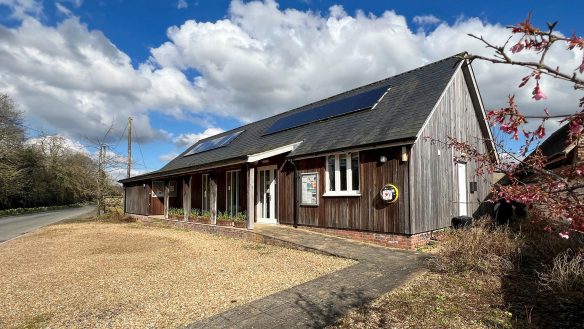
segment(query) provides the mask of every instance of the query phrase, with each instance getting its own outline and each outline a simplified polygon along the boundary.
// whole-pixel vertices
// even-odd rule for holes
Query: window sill
[[[340,192],[334,191],[330,191],[323,194],[323,197],[360,197],[361,195],[359,191],[344,191]]]

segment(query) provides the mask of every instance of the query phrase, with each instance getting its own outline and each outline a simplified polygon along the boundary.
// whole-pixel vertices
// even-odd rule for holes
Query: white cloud
[[[66,19],[54,27],[46,26],[33,18],[27,16],[19,27],[13,28],[0,27],[0,92],[8,92],[25,112],[27,117],[36,125],[63,132],[78,139],[95,139],[103,136],[112,122],[118,135],[123,130],[128,116],[133,116],[138,139],[142,141],[168,138],[167,133],[151,128],[148,111],[158,110],[179,117],[185,107],[199,108],[200,101],[194,94],[193,85],[183,73],[172,68],[155,68],[148,64],[142,64],[137,70],[132,66],[131,59],[100,32],[90,30],[75,17]]]
[[[72,15],[72,11],[65,6],[59,2],[55,2],[55,4],[57,11],[67,17],[73,16]]]
[[[188,4],[186,0],[178,0],[177,7],[179,9],[184,9],[188,8]]]
[[[169,154],[164,154],[160,156],[159,157],[159,161],[163,163],[167,163],[169,162],[178,156],[178,154],[176,153],[167,153]]]
[[[38,2],[0,0],[0,4],[12,6],[15,17],[22,17],[22,24],[14,28],[0,27],[0,91],[12,95],[32,122],[78,139],[101,137],[112,121],[119,136],[129,115],[134,118],[134,130],[141,141],[172,138],[169,132],[152,128],[148,114],[155,111],[181,119],[194,116],[204,118],[213,115],[221,115],[247,122],[264,117],[423,65],[465,50],[480,54],[488,54],[481,43],[468,37],[467,32],[482,35],[496,43],[504,42],[508,31],[503,25],[485,23],[477,18],[462,19],[453,24],[443,22],[430,32],[412,30],[406,17],[389,10],[378,16],[361,12],[350,15],[340,6],[332,6],[327,14],[290,9],[282,10],[275,1],[251,2],[232,1],[226,18],[212,22],[185,21],[182,25],[167,29],[168,41],[151,50],[151,58],[143,63],[132,63],[131,59],[99,31],[89,29],[75,17],[68,18],[52,27],[44,25],[30,15],[36,16],[42,8]],[[539,113],[547,106],[551,113],[573,112],[577,104],[576,92],[558,81],[543,77],[542,86],[550,99],[536,103],[531,101],[531,90],[527,88],[517,91],[516,87],[525,72],[513,67],[491,65],[484,62],[475,62],[474,67],[486,106],[492,108],[504,107],[507,94],[517,93],[517,98],[527,113]],[[570,71],[581,63],[581,53],[568,53],[560,47],[550,52],[547,57],[553,64]],[[199,124],[206,129],[203,133],[183,134],[174,138],[175,144],[185,147],[204,136],[214,122]],[[190,81],[184,73],[191,68],[201,75]],[[427,15],[413,19],[420,23],[438,22]]]
[[[214,127],[210,127],[200,133],[193,133],[181,134],[172,140],[178,147],[184,148],[192,145],[198,141],[202,139],[216,135],[225,131],[223,129]]]
[[[441,23],[442,22],[440,19],[433,15],[423,15],[419,16],[414,16],[412,20],[415,23],[419,25],[436,25]]]
[[[30,16],[39,17],[42,12],[43,7],[41,1],[31,0],[0,0],[0,5],[6,6],[11,10],[13,18],[21,19]]]
[[[232,1],[227,19],[210,22],[187,21],[182,26],[169,28],[167,35],[170,41],[152,50],[152,61],[164,68],[173,68],[178,70],[193,69],[201,72],[201,77],[195,81],[195,89],[205,109],[249,121],[317,100],[354,87],[380,79],[465,51],[480,54],[491,54],[481,43],[469,37],[468,33],[481,35],[498,44],[504,43],[509,32],[503,25],[485,23],[477,18],[461,19],[452,25],[443,22],[430,32],[412,30],[407,24],[407,18],[389,10],[378,17],[360,12],[352,16],[348,15],[341,6],[332,6],[327,15],[290,9],[281,10],[276,2],[269,0],[262,2],[250,2]],[[530,88],[516,89],[523,75],[529,73],[515,67],[496,65],[476,61],[474,67],[485,103],[489,109],[504,106],[509,93],[516,93],[521,107],[528,113],[540,113],[547,106],[552,113],[573,112],[578,96],[568,85],[544,77],[542,82],[549,97],[545,102],[532,102]],[[558,47],[548,54],[550,63],[572,70],[581,63],[581,53],[572,54]],[[428,15],[415,18],[418,23],[438,23],[440,19]]]

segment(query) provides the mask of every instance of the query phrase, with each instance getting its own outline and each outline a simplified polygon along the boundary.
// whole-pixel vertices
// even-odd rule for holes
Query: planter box
[[[210,224],[211,222],[210,218],[198,217],[192,218],[194,217],[190,217],[189,220],[190,221],[197,223],[206,224]]]
[[[218,218],[217,223],[217,225],[224,226],[234,226],[234,222],[229,220],[219,220]]]
[[[235,221],[233,222],[235,227],[240,228],[246,228],[247,226],[247,222],[243,221]]]

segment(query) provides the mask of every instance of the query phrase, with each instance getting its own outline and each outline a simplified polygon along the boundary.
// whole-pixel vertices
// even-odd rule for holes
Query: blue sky
[[[28,126],[52,134],[61,134],[84,145],[96,138],[113,122],[115,136],[121,135],[128,115],[135,118],[134,133],[140,143],[135,145],[136,173],[157,169],[192,142],[200,138],[297,106],[449,56],[461,50],[484,51],[481,45],[467,37],[466,33],[482,34],[496,41],[505,36],[504,26],[521,21],[532,10],[535,23],[542,25],[546,19],[560,21],[559,30],[566,34],[584,33],[584,24],[579,16],[584,5],[569,1],[524,2],[492,1],[286,1],[244,2],[192,0],[178,1],[98,1],[66,0],[60,1],[0,0],[0,40],[6,48],[0,47],[0,91],[12,95],[25,113]],[[523,73],[507,69],[493,69],[482,64],[475,68],[486,106],[492,108],[504,105],[505,96],[513,91]],[[534,105],[529,102],[529,90],[519,91],[519,98],[530,112],[549,106],[554,114],[569,111],[575,106],[576,95],[549,80],[546,90],[551,96],[549,102]],[[559,52],[550,59],[564,65],[577,64],[578,58]],[[116,151],[125,156],[125,145],[120,145]]]

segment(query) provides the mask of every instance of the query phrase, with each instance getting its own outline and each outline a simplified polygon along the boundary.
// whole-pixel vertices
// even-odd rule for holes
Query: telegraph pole
[[[130,178],[131,174],[131,164],[132,158],[131,151],[132,153],[131,146],[132,146],[131,142],[131,138],[132,118],[130,117],[128,117],[128,146],[127,173],[127,178]]]
[[[99,148],[98,166],[97,181],[97,213],[98,217],[101,213],[102,203],[102,185],[103,155],[103,151],[104,147],[103,143],[100,143]]]

